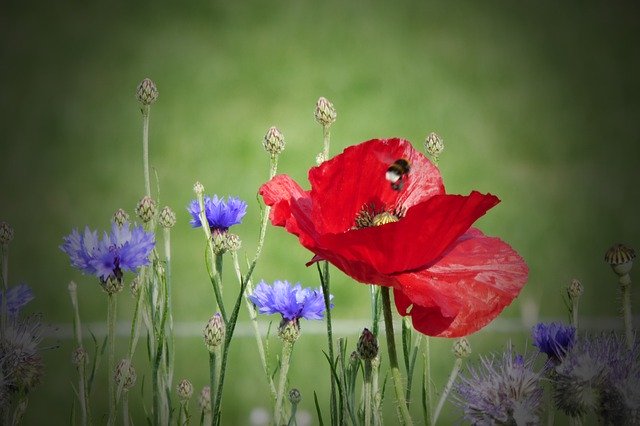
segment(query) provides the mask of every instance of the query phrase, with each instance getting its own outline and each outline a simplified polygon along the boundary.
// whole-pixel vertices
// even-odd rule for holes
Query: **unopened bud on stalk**
[[[436,161],[444,149],[444,144],[442,139],[436,132],[431,132],[426,138],[424,143],[426,152],[431,155],[434,159]]]
[[[239,236],[237,234],[227,233],[225,243],[225,249],[231,252],[235,252],[241,248],[241,240]]]
[[[193,393],[193,386],[191,382],[187,379],[183,379],[178,383],[177,388],[177,392],[179,397],[182,402],[186,401],[190,399]]]
[[[14,231],[12,227],[6,222],[2,221],[4,222],[0,222],[0,244],[4,245],[9,243],[13,240],[14,236]]]
[[[267,132],[264,137],[263,141],[263,145],[266,151],[274,157],[278,155],[284,150],[285,146],[285,142],[283,134],[275,127],[271,127]]]
[[[337,115],[336,111],[332,103],[324,97],[320,97],[317,102],[314,114],[316,120],[320,125],[325,126],[329,126],[336,121]]]
[[[112,295],[119,293],[125,287],[121,279],[111,276],[109,276],[105,282],[101,280],[101,284],[104,290],[107,294]]]
[[[158,97],[158,90],[154,82],[148,78],[144,78],[139,84],[137,88],[136,95],[138,101],[144,105],[149,105],[154,104]]]
[[[364,360],[371,360],[377,356],[378,352],[378,343],[376,338],[372,332],[366,328],[364,328],[363,332],[362,332],[357,344],[357,351],[359,356]]]
[[[120,207],[113,215],[112,221],[118,226],[122,226],[126,223],[128,223],[130,219],[129,215],[126,211],[121,208]]]
[[[198,198],[202,197],[204,193],[204,187],[198,180],[194,185],[193,189],[195,194]]]
[[[296,388],[292,388],[289,393],[289,400],[292,405],[295,405],[297,404],[302,400],[300,391]]]
[[[352,351],[349,358],[349,363],[351,367],[355,367],[358,363],[360,359],[360,358],[357,351]]]
[[[212,241],[213,245],[213,252],[217,255],[225,253],[227,250],[227,231],[221,231],[214,229],[211,236]]]
[[[204,386],[199,396],[198,402],[200,409],[206,413],[212,412],[211,411],[211,399],[210,386]]]
[[[278,333],[280,338],[285,342],[293,344],[299,338],[300,334],[300,328],[299,323],[297,319],[292,320],[288,320],[283,318],[279,326]]]
[[[175,225],[176,221],[176,214],[169,206],[165,206],[160,213],[159,219],[159,223],[163,228],[170,229]]]
[[[143,223],[147,223],[151,221],[155,217],[156,211],[156,204],[154,200],[149,196],[144,196],[137,205],[136,209],[136,213]]]
[[[606,262],[610,264],[614,272],[621,277],[628,275],[632,268],[634,260],[636,256],[634,249],[624,244],[616,244],[607,251],[604,258]]]
[[[205,345],[210,352],[214,352],[222,343],[224,339],[225,335],[225,325],[221,316],[220,313],[215,313],[210,319],[204,329],[204,339]]]
[[[86,359],[87,355],[87,354],[86,350],[82,347],[77,347],[72,353],[72,364],[78,367],[83,366]]]
[[[567,295],[569,296],[570,300],[575,300],[577,299],[583,294],[584,290],[583,286],[579,280],[574,278],[571,281],[567,288]]]
[[[452,350],[456,358],[467,358],[471,353],[471,349],[469,341],[463,337],[456,340],[453,345]]]
[[[118,386],[122,386],[122,388],[125,392],[131,389],[135,384],[137,378],[135,370],[129,359],[122,359],[116,367],[115,374],[115,381]]]

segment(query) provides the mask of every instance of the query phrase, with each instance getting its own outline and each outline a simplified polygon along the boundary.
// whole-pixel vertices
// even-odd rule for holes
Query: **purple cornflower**
[[[548,324],[543,323],[539,323],[533,327],[532,331],[533,345],[537,347],[541,353],[545,353],[552,361],[557,363],[561,358],[573,345],[575,341],[576,331],[575,327],[553,322]]]
[[[215,230],[225,231],[232,226],[241,223],[242,219],[246,215],[247,204],[237,197],[227,197],[227,201],[214,194],[213,199],[206,195],[203,200],[204,204],[204,211],[210,229]],[[202,226],[199,215],[200,211],[198,200],[192,200],[187,209],[192,217],[191,224],[193,228]]]
[[[525,425],[540,423],[539,416],[541,409],[543,390],[541,383],[541,373],[533,370],[533,358],[525,360],[522,356],[512,354],[511,350],[507,350],[500,359],[494,355],[490,357],[481,357],[481,365],[477,367],[469,366],[467,375],[461,375],[455,387],[456,395],[454,402],[463,409],[465,419],[475,425],[504,424],[512,424]]]
[[[135,272],[139,267],[149,263],[149,256],[155,244],[155,238],[153,233],[145,232],[142,226],[135,226],[132,230],[126,221],[121,227],[113,222],[110,235],[105,232],[102,239],[98,239],[97,231],[92,231],[87,226],[82,234],[76,229],[69,235],[64,238],[64,242],[59,248],[69,256],[71,265],[86,274],[94,275],[104,283],[110,278],[114,278],[120,281],[125,270]]]
[[[282,281],[276,280],[272,287],[262,280],[248,298],[255,304],[261,314],[271,314],[280,313],[284,320],[293,321],[302,318],[310,320],[319,320],[323,318],[325,307],[323,293],[321,289],[302,288],[299,283],[293,286],[287,281]],[[330,295],[330,301],[334,296]]]
[[[7,289],[6,292],[7,296],[6,303],[6,309],[9,315],[14,316],[18,314],[21,308],[34,299],[33,291],[27,284],[21,284]],[[3,299],[5,292],[4,290],[0,290],[0,307],[4,303]]]

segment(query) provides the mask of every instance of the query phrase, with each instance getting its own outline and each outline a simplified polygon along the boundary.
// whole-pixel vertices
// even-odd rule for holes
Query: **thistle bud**
[[[227,232],[216,229],[215,228],[211,235],[213,246],[213,252],[217,255],[225,253],[227,250]]]
[[[199,396],[198,403],[201,410],[206,413],[211,412],[211,401],[210,386],[204,386]]]
[[[159,219],[159,223],[163,228],[170,229],[175,225],[176,221],[176,214],[169,206],[165,206],[160,213]]]
[[[571,281],[567,288],[567,295],[569,296],[570,300],[575,300],[579,298],[583,293],[584,291],[583,286],[579,280],[574,278]]]
[[[453,345],[452,350],[455,357],[459,359],[463,358],[467,358],[471,353],[471,348],[469,342],[466,338],[463,337],[456,340]]]
[[[616,244],[607,251],[604,258],[606,262],[610,264],[614,272],[621,277],[628,275],[633,265],[633,261],[636,256],[634,249],[623,244]]]
[[[106,281],[101,281],[101,285],[103,289],[107,294],[112,295],[119,293],[124,287],[122,280],[116,277],[109,276]]]
[[[239,236],[235,234],[229,233],[227,233],[226,237],[225,246],[226,250],[230,251],[231,252],[235,252],[241,248],[241,240]]]
[[[13,239],[14,235],[14,231],[12,227],[6,222],[2,221],[4,222],[0,222],[0,244],[5,245],[5,244],[9,244]]]
[[[210,319],[205,327],[203,332],[205,345],[210,352],[214,352],[222,343],[224,339],[225,335],[225,325],[221,316],[220,313],[215,313]]]
[[[201,198],[204,194],[204,187],[198,180],[194,185],[193,189],[195,194],[198,198]]]
[[[140,201],[136,207],[136,213],[143,223],[147,223],[151,221],[155,217],[156,211],[156,204],[154,200],[149,196],[144,196]]]
[[[178,383],[177,388],[177,392],[180,399],[180,400],[184,402],[190,399],[193,393],[193,386],[191,382],[187,379],[183,379]]]
[[[284,150],[285,146],[284,136],[282,134],[276,127],[271,127],[264,136],[263,145],[266,151],[272,155],[273,157],[278,155]]]
[[[84,365],[87,355],[87,354],[86,350],[82,347],[77,347],[72,353],[72,363],[77,367]]]
[[[115,374],[115,382],[118,386],[122,386],[123,391],[127,391],[131,389],[135,384],[137,376],[134,368],[129,359],[122,359],[116,367]]]
[[[158,91],[156,86],[154,82],[148,78],[144,78],[139,84],[136,92],[136,96],[139,102],[145,106],[153,104],[158,98]]]
[[[376,338],[372,332],[365,327],[361,334],[357,344],[357,351],[359,356],[364,360],[370,361],[376,357],[378,353],[378,343]]]
[[[113,215],[112,221],[117,225],[121,227],[122,226],[126,223],[129,223],[130,218],[128,213],[124,210],[120,208]]]
[[[279,326],[278,333],[280,338],[285,342],[292,344],[299,338],[300,334],[300,329],[298,320],[288,320],[283,318]]]
[[[314,114],[316,120],[320,125],[325,126],[329,126],[336,121],[337,115],[336,111],[332,103],[324,97],[320,97],[317,102]]]
[[[295,405],[297,404],[302,400],[300,391],[296,388],[292,388],[289,392],[289,400],[292,405]]]
[[[443,139],[435,132],[431,132],[426,138],[424,143],[426,152],[432,156],[436,161],[444,149]]]

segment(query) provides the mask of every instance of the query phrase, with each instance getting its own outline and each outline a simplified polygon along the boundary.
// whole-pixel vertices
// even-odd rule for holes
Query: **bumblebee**
[[[388,168],[385,175],[386,179],[391,183],[391,187],[393,190],[400,191],[403,187],[407,176],[410,170],[409,162],[405,159],[401,158],[393,162]]]

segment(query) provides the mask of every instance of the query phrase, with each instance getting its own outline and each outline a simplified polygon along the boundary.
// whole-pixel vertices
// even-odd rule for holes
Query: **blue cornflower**
[[[540,423],[539,415],[541,410],[543,390],[541,383],[541,373],[532,369],[534,358],[525,359],[522,355],[513,355],[511,350],[507,350],[499,360],[495,355],[490,357],[481,357],[481,365],[477,367],[473,366],[468,367],[467,375],[461,375],[455,387],[456,395],[454,402],[463,409],[465,419],[475,425],[514,424],[523,425],[536,424]]]
[[[573,345],[575,341],[576,333],[575,327],[553,322],[548,324],[543,323],[539,323],[533,327],[532,331],[533,345],[538,347],[539,351],[546,354],[553,362],[558,362],[561,358]]]
[[[302,318],[313,320],[319,320],[323,318],[325,307],[323,293],[321,289],[302,288],[299,283],[293,286],[287,281],[282,281],[276,280],[271,287],[263,280],[256,287],[254,291],[248,298],[255,304],[261,314],[271,314],[280,313],[285,320],[292,321]],[[330,301],[334,296],[330,295]]]
[[[6,311],[12,316],[17,315],[21,308],[31,301],[34,297],[32,289],[27,284],[21,284],[7,289],[6,292],[7,296],[6,303]],[[5,291],[0,289],[0,306],[2,306]]]
[[[155,238],[153,233],[145,232],[142,226],[135,226],[132,230],[126,221],[121,227],[113,222],[110,235],[105,232],[102,239],[98,239],[97,231],[92,231],[87,226],[82,234],[76,229],[69,235],[64,238],[64,243],[60,247],[70,258],[72,266],[86,274],[95,275],[104,283],[110,278],[114,278],[120,281],[124,270],[135,272],[139,267],[149,263],[149,256],[155,244]]]
[[[246,215],[247,204],[238,198],[229,196],[226,202],[223,198],[219,198],[215,194],[211,199],[208,195],[203,198],[205,215],[209,226],[212,230],[226,231],[229,227],[241,223],[242,219]],[[199,215],[200,211],[198,200],[192,200],[187,209],[192,217],[191,224],[193,228],[202,226]]]

